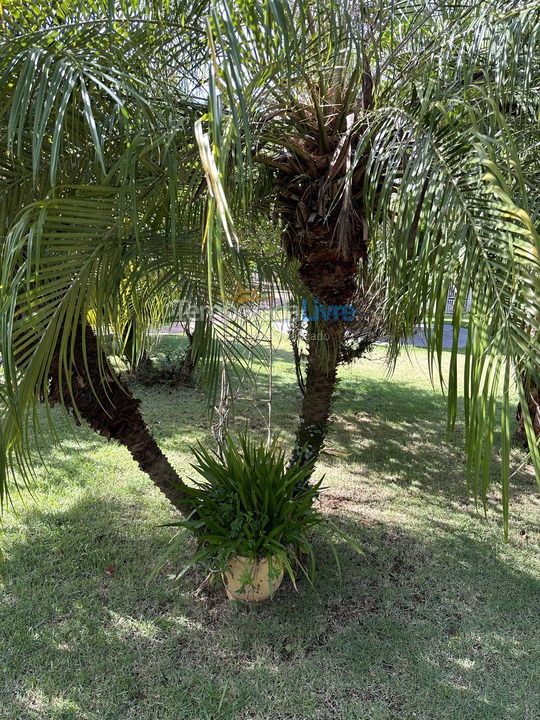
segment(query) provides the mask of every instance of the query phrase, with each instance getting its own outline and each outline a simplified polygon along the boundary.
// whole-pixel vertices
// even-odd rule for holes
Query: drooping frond
[[[215,96],[224,97],[232,112],[216,117],[208,132],[226,134],[229,144],[216,150],[226,171],[216,179],[233,207],[238,177],[243,172],[253,207],[262,202],[273,208],[300,247],[291,254],[313,256],[313,242],[335,243],[346,257],[368,254],[378,285],[385,289],[386,326],[392,337],[391,352],[416,325],[425,323],[430,355],[448,389],[450,429],[455,422],[458,393],[457,360],[460,322],[467,297],[472,300],[464,378],[466,437],[470,481],[476,496],[486,497],[498,415],[502,424],[502,469],[505,527],[508,519],[510,420],[509,393],[514,384],[523,399],[523,376],[539,380],[540,286],[539,241],[535,226],[540,206],[538,189],[538,114],[540,3],[496,0],[482,3],[400,3],[262,2],[247,3],[224,2],[213,11]],[[443,377],[441,359],[447,290],[457,287],[449,377]],[[537,475],[540,483],[540,456],[529,418],[525,418]],[[229,151],[230,164],[221,156]],[[332,229],[330,241],[323,235]]]
[[[233,304],[211,306],[207,288],[207,272],[197,230],[176,234],[174,252],[169,238],[164,233],[129,232],[130,211],[122,188],[95,188],[92,195],[86,186],[81,195],[38,203],[26,210],[3,241],[0,346],[2,350],[4,373],[1,390],[7,406],[2,421],[9,462],[28,475],[32,463],[25,427],[39,430],[34,415],[37,400],[48,397],[53,357],[59,356],[57,384],[69,383],[76,350],[74,343],[88,322],[94,327],[98,348],[107,348],[111,330],[120,341],[124,335],[127,302],[136,315],[138,331],[144,333],[153,328],[157,330],[173,318],[190,322],[189,307],[198,312],[205,309],[205,332],[197,336],[198,372],[208,400],[212,404],[217,394],[222,365],[238,381],[249,369],[251,359],[258,352],[253,335]],[[245,266],[244,279],[256,275],[260,284],[282,277],[280,267],[274,262],[247,255],[240,256]],[[238,286],[238,275],[230,270],[223,278],[232,295]],[[103,365],[100,372],[106,377],[110,369]],[[259,360],[265,362],[264,351],[260,351]],[[72,409],[77,413],[75,400]]]
[[[52,16],[49,3],[10,3],[6,9],[0,46],[0,248],[2,252],[2,277],[0,291],[0,349],[4,366],[0,384],[2,450],[0,464],[0,499],[5,500],[9,470],[21,469],[23,478],[32,472],[30,432],[40,430],[36,404],[47,396],[52,381],[59,390],[54,394],[77,414],[76,395],[70,389],[74,357],[85,357],[85,349],[77,346],[88,323],[96,337],[101,378],[109,378],[106,355],[111,335],[122,345],[130,318],[144,342],[182,307],[214,307],[215,322],[206,324],[197,339],[198,371],[210,404],[223,363],[231,373],[242,373],[254,348],[253,336],[235,318],[234,307],[222,311],[215,299],[233,294],[240,287],[291,277],[279,259],[259,256],[255,242],[247,252],[220,246],[219,232],[210,237],[204,231],[211,204],[204,183],[204,174],[193,127],[206,108],[207,2],[104,2],[58,3]],[[54,437],[53,420],[47,415],[44,429]],[[230,320],[235,331],[226,330]]]

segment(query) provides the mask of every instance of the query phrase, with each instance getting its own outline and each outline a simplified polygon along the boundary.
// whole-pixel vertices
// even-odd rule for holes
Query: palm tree
[[[253,351],[249,329],[237,322],[232,342],[221,298],[256,275],[259,281],[274,280],[275,261],[267,262],[257,254],[224,247],[205,230],[211,210],[193,129],[196,120],[205,110],[200,69],[207,55],[204,18],[209,11],[208,2],[145,3],[67,2],[50,15],[50,3],[34,2],[15,7],[4,3],[0,58],[0,245],[2,252],[0,299],[0,346],[4,368],[0,386],[1,417],[0,502],[5,502],[10,470],[18,470],[27,479],[32,471],[29,428],[55,436],[51,414],[44,423],[35,412],[39,400],[60,404],[79,423],[84,420],[96,431],[125,445],[140,466],[178,509],[184,506],[183,483],[150,434],[131,391],[107,357],[110,334],[135,362],[144,350],[149,328],[160,326],[169,317],[172,299],[177,311],[214,304],[211,313],[205,313],[197,335],[198,370],[210,401],[218,392],[222,364],[231,376],[242,373],[243,348]]]
[[[457,3],[366,0],[237,0],[113,3],[98,0],[66,4],[51,18],[45,5],[35,1],[12,14],[4,8],[0,112],[3,261],[0,294],[0,341],[5,364],[3,444],[8,450],[2,462],[0,489],[5,490],[8,467],[18,464],[28,474],[28,440],[24,430],[39,397],[50,394],[102,432],[113,434],[137,452],[141,444],[130,423],[142,431],[135,407],[122,405],[125,397],[102,354],[103,336],[116,324],[126,286],[134,294],[144,278],[152,277],[151,295],[157,299],[162,288],[174,286],[187,301],[203,289],[208,300],[239,281],[249,283],[251,264],[241,254],[244,220],[273,217],[279,225],[283,243],[309,298],[318,301],[325,313],[356,300],[362,313],[363,288],[378,288],[391,357],[398,352],[402,337],[424,321],[434,371],[441,354],[447,289],[457,286],[448,391],[450,428],[456,422],[458,332],[465,299],[472,293],[469,340],[465,353],[466,440],[472,481],[485,497],[501,387],[503,495],[507,520],[510,431],[509,391],[516,372],[540,376],[537,341],[540,322],[539,241],[535,229],[535,187],[530,159],[537,142],[539,3],[496,0]],[[310,325],[305,393],[294,454],[312,458],[323,444],[348,322],[336,316]],[[173,470],[165,469],[156,449],[143,444],[141,459],[156,458],[158,483],[182,494]],[[111,414],[122,419],[120,428],[111,425]],[[81,382],[91,395],[79,396]],[[201,265],[200,238],[206,251]],[[532,457],[540,470],[536,445]]]
[[[537,379],[540,374],[540,239],[534,227],[538,194],[530,158],[539,143],[538,110],[540,3],[499,0],[424,3],[340,0],[253,0],[252,2],[217,2],[211,15],[209,112],[198,133],[202,156],[215,155],[211,182],[238,212],[270,212],[280,220],[283,244],[307,290],[325,307],[349,305],[361,289],[373,283],[382,293],[391,358],[398,352],[401,340],[421,322],[425,324],[432,369],[440,364],[448,287],[457,287],[448,389],[450,429],[455,423],[458,394],[457,361],[460,322],[467,296],[472,296],[464,374],[467,447],[471,480],[485,498],[498,409],[497,398],[501,389],[503,502],[507,521],[510,435],[508,396],[519,366]],[[295,451],[309,459],[318,454],[325,438],[346,322],[334,319],[314,323],[309,333],[306,383]],[[540,481],[540,459],[536,445],[531,450]],[[215,221],[231,223],[225,210]]]
[[[517,441],[521,443],[524,448],[531,448],[534,452],[535,443],[538,443],[540,436],[540,387],[533,381],[525,377],[522,379],[524,390],[524,396],[526,399],[526,406],[519,402],[517,407],[516,418],[518,422],[518,426],[515,437]],[[530,426],[526,421],[526,415],[531,421]]]

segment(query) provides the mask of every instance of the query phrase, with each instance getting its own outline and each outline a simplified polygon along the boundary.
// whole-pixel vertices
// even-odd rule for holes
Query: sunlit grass
[[[64,452],[45,447],[47,464],[39,468],[35,499],[15,499],[16,511],[5,516],[0,604],[0,720],[52,720],[303,719],[536,720],[540,699],[537,670],[540,659],[539,601],[540,593],[539,496],[528,468],[513,480],[510,542],[503,543],[497,456],[493,463],[494,482],[486,519],[467,498],[460,425],[454,442],[446,443],[444,401],[431,386],[423,350],[401,358],[394,376],[388,377],[381,348],[364,360],[342,370],[331,432],[317,474],[326,474],[322,508],[354,536],[366,551],[362,559],[337,541],[342,567],[341,581],[325,541],[315,538],[320,565],[315,593],[284,584],[273,603],[251,609],[232,607],[218,589],[196,593],[204,575],[193,571],[176,584],[173,563],[149,586],[147,577],[172,532],[159,526],[173,518],[173,511],[121,447],[81,429],[63,425]],[[145,417],[168,456],[182,474],[191,475],[189,445],[198,439],[210,444],[207,410],[201,394],[191,388],[137,387]],[[288,348],[284,341],[274,360],[273,428],[287,446],[292,440],[300,402]],[[265,433],[266,384],[263,375],[256,397],[248,392],[238,403],[236,425]],[[175,347],[176,338],[166,338],[162,347]],[[183,558],[194,548],[187,542]]]

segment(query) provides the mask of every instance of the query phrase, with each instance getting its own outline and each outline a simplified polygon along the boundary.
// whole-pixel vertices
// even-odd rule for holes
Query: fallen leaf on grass
[[[347,457],[351,455],[353,453],[340,451],[330,448],[323,448],[322,452],[328,455],[342,457]]]

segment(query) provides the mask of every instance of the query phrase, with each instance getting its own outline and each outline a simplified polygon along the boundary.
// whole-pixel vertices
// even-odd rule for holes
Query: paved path
[[[412,345],[418,347],[427,347],[425,335],[422,329],[418,328],[414,335],[405,340],[404,344]],[[443,348],[448,349],[452,347],[453,329],[451,325],[445,324],[443,334]],[[283,334],[287,334],[289,330],[289,321],[284,319],[273,322],[274,327]],[[468,328],[461,328],[460,331],[458,345],[461,348],[465,347],[467,340],[468,332]],[[385,340],[381,339],[379,344],[386,344]]]
[[[414,335],[405,340],[404,344],[412,345],[418,347],[427,347],[426,339],[423,330],[418,328]],[[443,344],[443,348],[448,349],[452,347],[453,326],[445,323],[444,327]],[[184,326],[178,322],[170,326],[163,327],[161,331],[162,334],[184,334]],[[280,319],[273,322],[274,328],[284,334],[288,334],[290,323],[288,319]],[[461,348],[465,347],[468,334],[468,328],[461,328],[460,331],[458,346]],[[386,344],[384,340],[380,340],[380,344]]]
[[[405,344],[413,345],[419,347],[426,347],[427,345],[425,335],[422,329],[418,329],[413,336],[407,339]],[[453,329],[452,325],[445,324],[443,334],[443,348],[448,349],[452,347],[453,333]],[[468,328],[461,328],[459,336],[458,345],[461,348],[465,347],[468,335]]]

